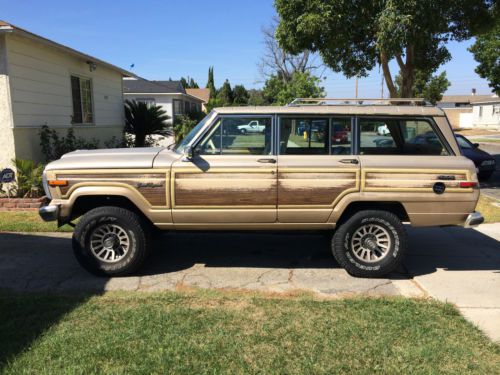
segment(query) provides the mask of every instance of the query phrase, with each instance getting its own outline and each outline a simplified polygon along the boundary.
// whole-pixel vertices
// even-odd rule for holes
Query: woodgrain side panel
[[[332,206],[335,201],[343,194],[347,191],[357,189],[357,172],[334,171],[324,172],[311,172],[301,171],[293,172],[285,171],[278,174],[278,206]]]
[[[441,170],[437,171],[427,170],[414,170],[408,169],[406,170],[383,170],[379,171],[373,170],[366,170],[363,174],[363,179],[362,190],[367,191],[426,191],[433,192],[433,185],[437,182],[443,183],[446,187],[446,192],[470,192],[472,189],[460,189],[460,181],[470,181],[469,171],[459,171]]]
[[[269,172],[265,172],[261,173],[255,172],[244,173],[240,172],[229,173],[222,172],[218,173],[214,172],[198,173],[181,172],[176,174],[173,183],[175,193],[174,198],[175,207],[195,207],[246,206],[276,206],[276,175]]]
[[[125,184],[136,190],[153,206],[167,206],[167,175],[160,173],[148,174],[120,173],[103,175],[97,174],[58,174],[57,179],[68,181],[68,185],[59,188],[62,196],[65,197],[77,186],[108,183],[113,184]]]

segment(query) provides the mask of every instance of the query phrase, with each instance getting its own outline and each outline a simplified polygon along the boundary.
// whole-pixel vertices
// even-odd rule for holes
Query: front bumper
[[[465,229],[466,228],[470,228],[478,225],[483,223],[484,222],[484,218],[481,214],[481,213],[475,211],[475,212],[469,214],[464,224]]]
[[[57,221],[59,216],[59,206],[57,205],[49,205],[51,204],[40,207],[39,212],[40,217],[45,221],[49,222],[50,221]]]

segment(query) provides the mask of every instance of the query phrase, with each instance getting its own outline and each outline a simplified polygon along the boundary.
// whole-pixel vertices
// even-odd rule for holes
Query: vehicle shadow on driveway
[[[409,228],[408,232],[410,243],[408,254],[404,263],[406,268],[412,277],[434,273],[438,268],[448,271],[491,271],[495,273],[500,273],[500,242],[476,230],[457,227],[448,227],[446,228]]]

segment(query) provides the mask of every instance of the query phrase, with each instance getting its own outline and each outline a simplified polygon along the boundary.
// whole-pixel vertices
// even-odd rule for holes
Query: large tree
[[[242,85],[235,85],[233,91],[233,105],[238,106],[240,106],[247,105],[249,100],[249,94],[245,87]]]
[[[210,90],[210,98],[215,98],[217,95],[217,91],[215,86],[214,75],[214,68],[215,67],[211,66],[208,71],[208,78],[206,88],[209,88]]]
[[[266,82],[262,92],[263,96],[268,104],[284,105],[289,103],[296,98],[307,98],[311,97],[316,98],[325,96],[324,88],[320,86],[321,79],[312,75],[308,72],[294,72],[289,82],[285,82],[277,75],[270,77]]]
[[[324,63],[337,72],[342,72],[346,77],[365,76],[379,63],[381,67],[391,97],[397,97],[398,93],[389,65],[390,60],[396,59],[401,75],[401,96],[410,97],[413,89],[416,71],[421,71],[427,74],[434,72],[442,64],[452,58],[445,44],[451,40],[461,41],[470,38],[474,33],[491,28],[493,24],[492,8],[495,0],[296,0],[275,0],[275,6],[281,19],[276,34],[281,47],[293,54],[307,49],[319,53]]]
[[[219,99],[222,106],[229,106],[233,104],[234,98],[233,90],[232,89],[228,79],[226,79],[224,83],[218,92],[217,97],[217,99]]]
[[[291,80],[293,73],[298,72],[303,73],[307,71],[312,72],[322,66],[318,62],[317,56],[313,54],[308,50],[301,51],[300,53],[294,54],[287,52],[281,47],[276,39],[276,31],[279,21],[278,17],[273,17],[271,24],[267,27],[262,28],[262,32],[264,39],[264,52],[258,64],[260,74],[266,79],[276,75],[286,82]]]
[[[496,94],[500,96],[500,12],[498,10],[496,26],[489,32],[478,36],[475,43],[468,49],[473,53],[475,60],[480,63],[475,70],[481,77],[488,80],[489,85]],[[499,5],[497,9],[500,9]]]
[[[446,72],[443,72],[438,75],[433,75],[416,70],[414,82],[411,94],[411,97],[418,98],[424,98],[434,105],[441,100],[444,92],[449,88],[450,84],[449,80],[447,78]],[[399,96],[401,96],[402,75],[398,74],[395,79],[396,88]]]

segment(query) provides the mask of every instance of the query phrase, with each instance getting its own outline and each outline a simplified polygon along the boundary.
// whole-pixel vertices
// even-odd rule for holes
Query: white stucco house
[[[168,123],[172,123],[176,116],[185,114],[191,111],[202,111],[203,99],[189,94],[185,90],[180,81],[166,80],[168,81],[151,81],[140,78],[124,78],[123,83],[124,95],[124,99],[140,101],[159,106],[164,110],[169,117]]]
[[[89,139],[94,138],[104,141],[114,136],[121,137],[124,124],[123,89],[122,84],[123,77],[131,77],[132,73],[88,55],[29,32],[6,22],[0,20],[0,169],[11,165],[12,158],[32,159],[40,162],[43,158],[40,148],[39,129],[45,124],[65,134],[68,127],[73,127],[77,136]]]
[[[488,99],[476,102],[472,104],[472,116],[471,121],[473,127],[494,129],[496,130],[500,130],[500,97],[493,97]]]

